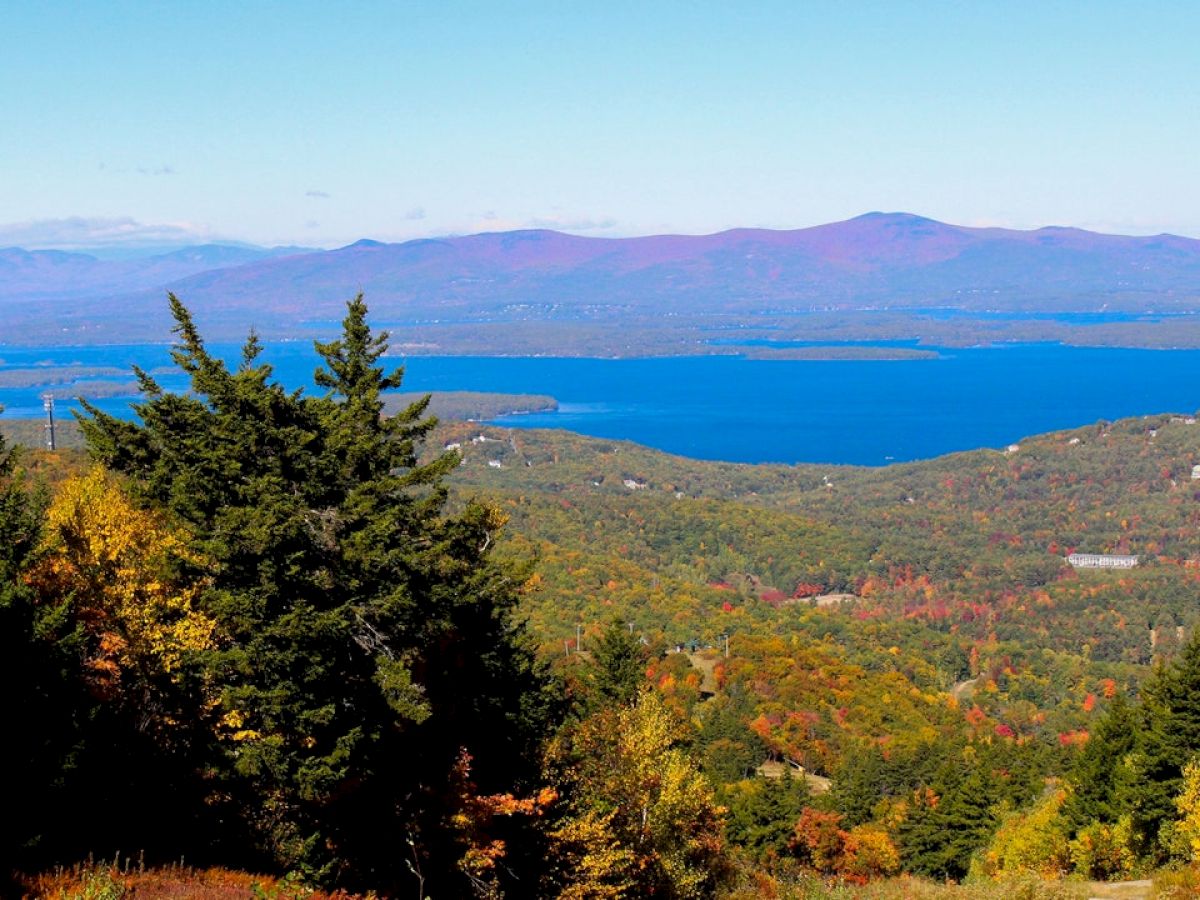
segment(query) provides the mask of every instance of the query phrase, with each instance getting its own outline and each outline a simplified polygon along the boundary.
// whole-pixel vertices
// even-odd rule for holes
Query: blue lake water
[[[819,462],[875,465],[935,456],[955,450],[1003,446],[1028,435],[1120,417],[1163,412],[1195,412],[1200,403],[1200,352],[1066,347],[1053,343],[942,350],[938,360],[836,361],[760,360],[719,356],[619,360],[551,358],[414,357],[407,360],[406,391],[464,390],[550,394],[561,402],[558,412],[505,417],[500,424],[516,427],[556,427],[602,437],[626,439],[690,457],[748,462]],[[112,366],[126,371],[132,363],[151,370],[171,363],[167,347],[137,346],[34,348],[0,346],[0,371],[44,365]],[[263,355],[287,386],[310,385],[315,356],[309,343],[268,343]],[[42,416],[40,389],[0,389],[5,418]],[[106,398],[95,403],[111,413],[128,414],[129,398]],[[168,390],[185,388],[180,374],[163,373],[158,378]],[[213,345],[217,354],[236,359],[237,347]],[[128,376],[104,375],[104,381],[124,381]]]

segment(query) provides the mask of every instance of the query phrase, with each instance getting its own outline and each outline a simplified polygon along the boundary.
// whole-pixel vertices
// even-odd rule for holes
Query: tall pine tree
[[[234,370],[208,351],[186,307],[171,295],[178,339],[174,359],[192,379],[189,395],[167,395],[147,373],[138,372],[144,399],[136,408],[140,422],[122,422],[91,407],[82,423],[93,456],[129,477],[143,500],[163,507],[194,535],[197,557],[218,561],[201,608],[219,623],[219,648],[209,655],[208,671],[219,692],[211,714],[216,741],[208,775],[214,798],[241,812],[252,834],[277,865],[299,868],[327,882],[400,888],[409,877],[409,861],[419,866],[432,893],[461,894],[455,864],[460,849],[447,815],[448,775],[464,747],[474,759],[472,778],[483,792],[511,789],[536,773],[536,749],[548,712],[541,676],[514,611],[522,578],[488,555],[505,518],[494,508],[474,501],[448,516],[443,478],[456,462],[452,455],[421,461],[420,446],[434,424],[422,400],[394,417],[382,417],[383,393],[401,385],[402,371],[382,371],[387,335],[372,335],[361,295],[349,303],[340,339],[316,346],[324,364],[315,375],[326,395],[311,397],[276,384],[252,334]]]

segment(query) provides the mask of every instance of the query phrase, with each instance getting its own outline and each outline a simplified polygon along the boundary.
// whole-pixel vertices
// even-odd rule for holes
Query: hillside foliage
[[[1028,439],[1007,452],[979,451],[887,468],[745,466],[684,460],[618,442],[433,420],[421,396],[387,408],[403,373],[382,368],[387,336],[371,333],[361,297],[349,304],[340,338],[316,345],[322,361],[312,396],[278,384],[253,335],[233,367],[210,354],[188,310],[172,297],[177,363],[192,379],[188,394],[169,393],[142,371],[135,421],[89,409],[80,426],[89,454],[0,450],[0,661],[10,682],[11,748],[23,774],[2,832],[5,871],[26,875],[117,852],[288,875],[296,885],[392,895],[591,898],[786,895],[787,885],[871,885],[900,875],[939,882],[1126,878],[1164,866],[1186,873],[1197,858],[1200,739],[1200,488],[1200,429],[1188,415],[1126,420]],[[1064,558],[1074,550],[1137,555],[1135,569],[1075,570]]]

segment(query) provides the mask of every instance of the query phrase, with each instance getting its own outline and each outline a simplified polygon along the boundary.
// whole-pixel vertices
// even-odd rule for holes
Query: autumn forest
[[[886,467],[740,465],[686,460],[618,441],[435,420],[423,396],[392,403],[404,373],[383,367],[387,336],[372,331],[362,297],[348,303],[340,337],[321,344],[315,394],[277,383],[253,335],[233,367],[210,354],[188,308],[172,296],[176,363],[191,380],[190,393],[171,394],[140,370],[137,420],[118,419],[85,404],[77,450],[0,445],[0,659],[9,688],[9,745],[19,773],[0,838],[8,894],[133,897],[151,879],[192,879],[193,895],[307,897],[1005,897],[1084,897],[1094,883],[1151,879],[1160,896],[1191,896],[1200,889],[1200,430],[1189,410],[1031,437],[1002,451],[981,450]],[[1071,566],[1073,552],[1137,557],[1135,567],[1113,570]]]

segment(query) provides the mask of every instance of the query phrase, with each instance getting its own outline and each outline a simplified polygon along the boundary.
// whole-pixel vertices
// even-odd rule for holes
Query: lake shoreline
[[[1200,397],[1190,386],[1200,365],[1200,352],[1068,347],[1050,342],[942,350],[930,358],[923,347],[878,343],[851,347],[838,343],[777,347],[766,358],[741,353],[613,359],[562,357],[420,356],[393,360],[405,369],[404,403],[430,392],[456,400],[459,409],[432,408],[441,418],[485,421],[511,428],[558,428],[596,437],[620,439],[691,458],[745,463],[882,465],[923,459],[981,447],[1002,448],[1030,435],[1131,416],[1196,410]],[[44,392],[65,396],[106,394],[91,401],[112,415],[131,416],[130,395],[112,396],[111,371],[136,365],[153,373],[165,391],[187,390],[187,378],[171,365],[168,345],[122,345],[109,348],[62,347],[0,352],[0,401],[5,419],[40,419]],[[273,377],[289,388],[322,393],[311,381],[317,358],[311,346],[301,342],[264,343],[261,359],[273,366]],[[235,344],[213,344],[209,350],[233,363],[240,349]],[[57,417],[68,420],[75,403],[59,399]],[[73,371],[95,376],[64,383]],[[39,372],[45,372],[45,385],[32,384]],[[835,346],[841,358],[825,358]]]

